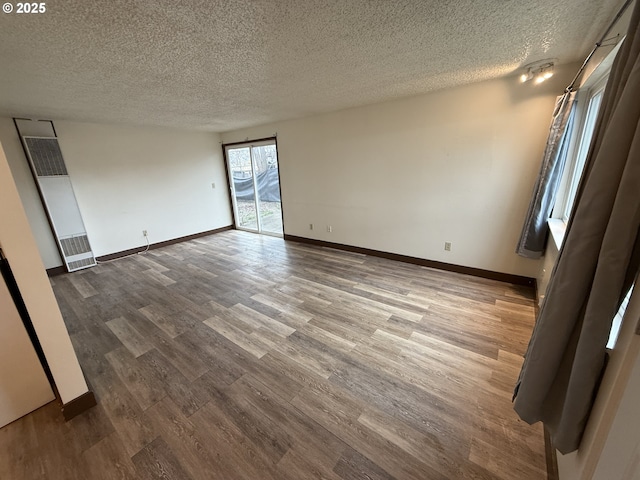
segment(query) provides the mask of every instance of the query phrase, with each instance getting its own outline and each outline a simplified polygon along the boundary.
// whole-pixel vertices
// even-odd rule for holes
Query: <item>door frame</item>
[[[225,169],[227,177],[229,198],[230,203],[234,229],[283,238],[285,234],[284,215],[284,210],[282,198],[282,183],[280,173],[280,158],[278,148],[277,135],[269,137],[265,137],[235,142],[221,143],[222,150]],[[272,141],[276,149],[276,153],[278,173],[278,185],[280,192],[280,201],[281,219],[283,227],[282,234],[271,232],[266,232],[261,230],[259,204],[256,181],[256,176],[253,175],[256,209],[256,213],[257,217],[256,222],[258,227],[257,230],[238,226],[237,208],[232,177],[227,156],[227,149],[231,148],[260,146],[262,144],[270,144]],[[250,152],[252,171],[253,174],[253,157]]]

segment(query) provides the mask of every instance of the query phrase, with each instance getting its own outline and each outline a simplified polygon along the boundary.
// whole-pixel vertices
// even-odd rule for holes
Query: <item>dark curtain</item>
[[[640,224],[640,37],[639,33],[640,1],[635,7],[628,33],[613,65],[571,219],[528,349],[515,392],[515,409],[522,419],[529,423],[543,421],[549,430],[554,444],[563,454],[578,449],[604,367],[606,345],[612,321],[624,296],[637,275],[640,256],[639,228]]]
[[[258,190],[259,197],[261,201],[272,202],[281,202],[280,193],[279,174],[277,169],[268,169],[263,172],[257,174],[256,182]],[[253,177],[241,178],[234,176],[233,178],[235,195],[238,200],[254,200],[255,196],[254,188]]]
[[[550,217],[554,206],[556,194],[564,169],[575,110],[574,106],[576,93],[571,91],[557,98],[540,172],[533,193],[516,251],[519,255],[529,258],[540,258],[544,252],[548,233],[547,221]]]

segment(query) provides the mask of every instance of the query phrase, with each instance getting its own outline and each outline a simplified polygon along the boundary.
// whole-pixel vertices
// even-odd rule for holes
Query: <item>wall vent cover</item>
[[[37,176],[53,176],[68,175],[67,171],[58,142],[57,138],[43,138],[25,137],[24,139],[27,144],[33,164],[36,170]]]
[[[70,257],[71,256],[89,252],[91,251],[91,249],[88,238],[85,234],[80,236],[75,236],[73,237],[60,239],[60,243],[66,257]]]
[[[14,119],[15,125],[21,137],[29,165],[37,187],[57,244],[61,258],[69,272],[96,265],[96,261],[88,238],[87,233],[59,143],[52,121]]]
[[[96,263],[95,259],[92,257],[88,258],[82,260],[74,261],[68,263],[68,267],[69,271],[73,271],[87,267],[92,266],[94,266]]]

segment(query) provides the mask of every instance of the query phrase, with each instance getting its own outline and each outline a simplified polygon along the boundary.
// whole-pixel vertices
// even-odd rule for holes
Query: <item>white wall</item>
[[[146,245],[141,230],[148,230],[150,243],[161,242],[230,225],[232,221],[219,136],[211,133],[149,127],[78,123],[54,120],[60,144],[92,247],[96,257]],[[31,204],[35,190],[13,123],[4,118],[0,123],[0,133],[18,147],[12,152],[11,165],[16,172],[18,187],[23,197]],[[48,268],[62,263],[56,250],[51,251],[52,239],[41,208],[37,205],[29,209],[29,216],[40,239],[40,250]],[[217,189],[211,188],[214,181]]]
[[[24,210],[0,141],[0,217],[0,244],[9,261],[17,283],[45,354],[63,403],[67,403],[88,391],[87,386],[49,282]]]
[[[607,480],[611,479],[632,480],[640,478],[640,356],[636,356],[636,360],[621,402],[610,431],[594,476],[594,480]],[[635,337],[635,341],[640,343],[640,338]]]
[[[142,230],[147,229],[151,243],[159,242],[227,226],[232,223],[228,194],[226,188],[226,177],[218,135],[205,132],[184,131],[160,128],[55,122],[60,144],[94,251],[97,256],[120,251],[145,244]],[[211,188],[214,181],[217,189]]]
[[[550,237],[544,257],[542,259],[542,265],[536,279],[537,281],[538,305],[541,305],[547,289],[551,275],[559,254],[558,248],[554,242]]]
[[[541,260],[541,264],[540,269],[536,278],[537,283],[538,305],[542,306],[542,301],[549,283],[551,276],[559,255],[559,249],[563,238],[559,236],[554,238],[554,235],[550,232],[543,258]]]
[[[277,132],[285,228],[287,234],[317,239],[489,270],[536,277],[540,262],[519,257],[514,251],[540,163],[556,95],[562,93],[576,67],[560,70],[551,82],[537,86],[519,84],[515,77],[481,83],[410,98],[222,134],[224,143],[269,136]],[[444,252],[444,242],[452,242],[452,252]],[[333,226],[333,233],[327,233],[326,225]]]

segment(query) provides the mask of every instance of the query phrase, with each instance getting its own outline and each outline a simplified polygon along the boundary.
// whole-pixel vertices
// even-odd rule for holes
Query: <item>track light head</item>
[[[554,72],[554,59],[545,59],[525,65],[523,68],[524,72],[520,76],[520,81],[523,83],[533,80],[535,84],[539,84],[552,77]]]

